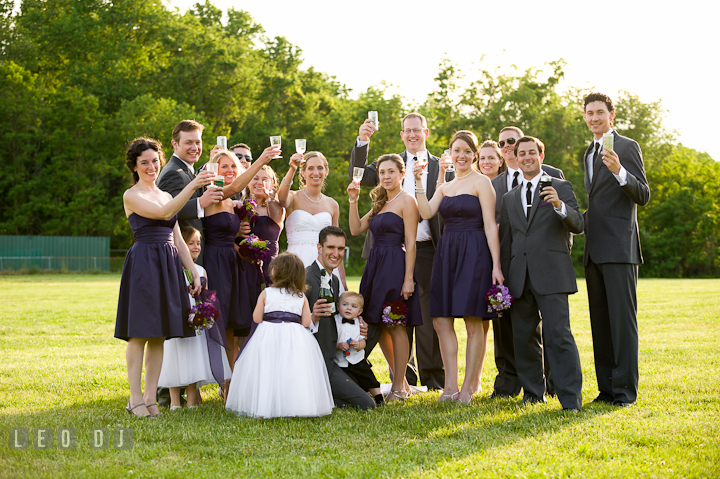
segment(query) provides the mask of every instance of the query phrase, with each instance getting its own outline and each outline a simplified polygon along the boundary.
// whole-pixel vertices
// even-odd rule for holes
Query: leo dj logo
[[[51,428],[36,428],[16,427],[10,429],[10,448],[14,450],[27,450],[32,446],[36,450],[48,450],[52,449],[65,450],[75,450],[78,446],[78,442],[76,428],[66,427],[57,428],[56,432]],[[132,448],[132,429],[128,427],[113,429],[111,436],[109,428],[91,428],[88,443],[84,444],[92,450],[104,450],[110,448],[112,443],[112,449],[127,450]]]

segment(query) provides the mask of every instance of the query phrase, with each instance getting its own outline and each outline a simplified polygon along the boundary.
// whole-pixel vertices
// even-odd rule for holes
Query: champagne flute
[[[420,151],[416,153],[417,163],[425,170],[426,167],[428,162],[427,151]]]
[[[272,192],[272,187],[271,182],[269,179],[265,179],[262,181],[263,189],[267,199],[270,199]]]
[[[217,136],[217,143],[215,143],[223,149],[227,149],[227,137],[225,136]]]
[[[359,185],[364,175],[364,173],[365,169],[360,167],[354,167],[353,170],[353,182],[357,185]]]
[[[280,134],[275,136],[270,136],[270,140],[271,146],[281,146],[281,138]],[[282,156],[276,156],[272,159],[275,159],[282,158]]]
[[[452,163],[446,168],[446,172],[455,172],[454,164]],[[444,154],[450,157],[451,153],[450,149],[446,149],[445,151],[444,149]]]
[[[306,139],[297,139],[295,140],[296,152],[300,154],[304,154],[306,150]]]

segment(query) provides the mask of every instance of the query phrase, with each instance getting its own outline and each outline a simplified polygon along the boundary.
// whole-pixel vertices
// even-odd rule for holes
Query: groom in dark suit
[[[339,295],[339,278],[331,273],[338,267],[343,258],[346,244],[346,235],[341,228],[334,226],[329,226],[322,229],[319,234],[318,259],[306,268],[306,283],[309,288],[306,294],[312,313],[312,324],[311,328],[320,347],[328,373],[333,398],[337,407],[356,406],[363,410],[375,408],[375,401],[338,366],[334,361],[337,344],[338,333],[334,314],[330,314],[330,305],[323,299],[318,299],[320,291],[322,270],[331,278],[331,287],[336,303]],[[361,324],[361,334],[366,333],[366,328]]]
[[[553,372],[557,396],[564,410],[579,411],[582,406],[582,375],[578,351],[570,328],[568,295],[578,291],[570,251],[570,232],[582,233],[584,223],[570,182],[552,178],[552,186],[546,186],[540,192],[541,165],[544,158],[544,144],[534,137],[523,137],[516,142],[515,151],[523,176],[522,183],[504,196],[500,223],[501,263],[511,294],[516,298],[512,307],[513,320],[512,325],[518,378],[524,391],[523,402],[544,402],[546,389],[543,371],[543,346],[537,343],[536,332],[542,316],[545,352]]]
[[[182,191],[195,177],[194,166],[202,154],[202,134],[204,126],[193,120],[182,120],[174,128],[172,134],[172,145],[174,149],[174,153],[159,175],[157,184],[160,189],[169,193],[174,197]],[[204,238],[201,218],[204,216],[204,208],[212,204],[217,203],[223,199],[223,192],[210,187],[200,196],[200,189],[196,190],[188,201],[178,214],[179,226],[191,226],[201,232],[201,251],[197,263],[202,265],[204,246]]]
[[[494,347],[495,360],[498,371],[494,384],[494,389],[491,397],[516,397],[520,392],[521,387],[517,376],[512,329],[512,312],[508,311],[500,318],[492,320],[493,325]],[[496,223],[500,224],[503,196],[523,181],[523,174],[514,153],[515,143],[525,135],[519,127],[509,126],[502,129],[499,134],[498,146],[500,147],[507,169],[491,181],[496,193]],[[542,163],[542,170],[552,177],[560,179],[565,179],[562,170]],[[545,371],[548,394],[554,394],[549,365],[545,359]],[[542,342],[540,327],[536,337],[538,342]]]
[[[635,141],[620,135],[612,128],[615,111],[613,102],[608,96],[600,93],[592,93],[584,99],[584,118],[594,137],[584,156],[586,189],[588,193],[588,208],[585,214],[585,228],[586,236],[584,260],[594,351],[594,355],[599,394],[593,402],[611,403],[618,406],[631,406],[637,398],[639,377],[638,366],[639,347],[636,290],[639,264],[643,262],[640,245],[637,217],[637,205],[645,206],[650,201],[650,192],[645,173],[640,147]],[[612,149],[603,148],[603,136],[611,132],[614,144]]]
[[[421,383],[431,389],[443,389],[445,378],[443,363],[438,340],[429,311],[431,274],[435,249],[441,234],[440,216],[436,216],[429,220],[423,220],[418,224],[417,239],[417,250],[415,270],[416,278],[419,289],[423,325],[415,327],[417,362]],[[412,173],[418,151],[426,151],[425,141],[430,134],[425,117],[418,113],[410,113],[401,120],[401,137],[407,149],[400,155],[407,166],[403,188],[415,198],[415,179]],[[354,167],[365,168],[361,186],[374,187],[379,183],[375,162],[367,164],[370,138],[375,131],[371,121],[367,120],[361,125],[349,164],[349,177],[352,181]],[[438,158],[428,152],[427,174],[423,174],[423,181],[428,200],[434,195],[438,181],[442,173]],[[376,324],[370,323],[366,350],[371,351],[379,339],[381,331],[380,323]],[[367,259],[373,240],[369,230],[361,256]],[[407,371],[406,377],[411,385],[416,383],[411,364]],[[411,352],[413,341],[413,327],[407,327]]]

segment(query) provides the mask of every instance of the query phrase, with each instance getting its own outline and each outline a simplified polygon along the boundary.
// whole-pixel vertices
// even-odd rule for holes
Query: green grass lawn
[[[165,413],[156,421],[133,419],[123,409],[129,394],[125,371],[124,342],[113,338],[120,275],[36,275],[0,277],[0,298],[3,305],[0,322],[0,477],[304,477],[443,477],[448,476],[519,477],[720,477],[720,280],[641,280],[639,285],[640,393],[636,406],[625,409],[587,404],[597,395],[586,294],[583,281],[578,294],[571,296],[571,319],[584,373],[585,410],[573,416],[559,412],[560,404],[552,398],[547,404],[522,407],[519,400],[487,400],[496,371],[492,351],[492,332],[483,373],[483,394],[468,406],[435,403],[438,393],[419,394],[407,401],[365,413],[352,410],[336,410],[326,418],[257,420],[226,413],[212,386],[203,388],[205,403],[200,409]],[[38,428],[75,428],[78,440],[74,451],[57,448],[57,437],[50,450],[13,450],[11,428]],[[131,427],[134,442],[131,450],[91,450],[93,428],[108,428],[111,433],[118,427]],[[388,383],[387,368],[377,349],[372,358],[379,380]],[[462,320],[455,324],[464,345]],[[357,289],[359,278],[352,278],[350,289]]]

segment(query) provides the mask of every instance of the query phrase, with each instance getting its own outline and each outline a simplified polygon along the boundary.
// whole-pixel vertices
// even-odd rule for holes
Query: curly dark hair
[[[139,182],[139,176],[134,169],[137,165],[137,158],[145,151],[150,149],[158,153],[161,167],[165,166],[165,160],[161,142],[152,138],[142,137],[133,139],[126,152],[126,166],[132,174],[135,183]]]

